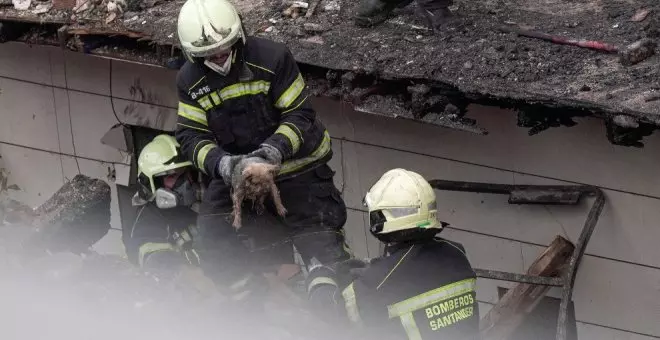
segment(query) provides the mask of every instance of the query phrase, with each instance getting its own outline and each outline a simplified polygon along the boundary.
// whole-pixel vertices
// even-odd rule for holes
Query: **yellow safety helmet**
[[[175,172],[179,169],[194,165],[189,161],[180,153],[180,145],[172,135],[162,134],[155,137],[152,141],[145,145],[140,154],[138,160],[138,194],[142,200],[149,201],[153,200],[158,186],[154,178],[171,174]]]
[[[437,209],[435,192],[428,182],[420,175],[414,172],[402,169],[394,169],[387,172],[373,185],[364,198],[363,204],[368,208],[370,219],[370,230],[373,235],[380,240],[387,243],[410,240],[425,236],[432,236],[442,230],[444,223],[437,220]]]
[[[206,57],[231,50],[234,45],[241,40],[245,43],[246,38],[238,11],[228,0],[187,0],[180,10],[177,25],[179,42],[184,53],[191,62],[193,58]]]

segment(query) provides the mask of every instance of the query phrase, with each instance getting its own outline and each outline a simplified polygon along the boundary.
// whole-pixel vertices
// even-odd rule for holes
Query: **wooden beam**
[[[490,311],[481,319],[480,326],[481,340],[501,340],[508,339],[523,322],[527,314],[534,310],[541,298],[545,296],[550,287],[530,284],[519,283],[516,287],[510,289]],[[537,257],[527,271],[528,275],[547,276],[558,276],[574,250],[574,245],[563,237],[557,236],[547,249]]]

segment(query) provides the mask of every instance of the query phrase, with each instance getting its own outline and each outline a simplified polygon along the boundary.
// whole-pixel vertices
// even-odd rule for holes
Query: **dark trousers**
[[[285,230],[285,237],[290,238],[306,264],[311,258],[315,258],[322,263],[331,265],[350,257],[345,249],[343,227],[347,219],[345,203],[333,182],[334,171],[325,164],[317,168],[277,183],[283,204],[287,210],[287,214],[283,219],[277,215],[271,199],[266,200],[266,211],[259,216],[253,209],[250,202],[243,202],[242,227],[238,232],[253,231],[257,238],[261,232],[268,233],[277,228]],[[232,225],[231,211],[232,203],[229,187],[221,180],[213,180],[205,193],[198,218],[199,234],[195,242],[195,246],[201,258],[202,267],[209,276],[223,281],[244,273],[246,268],[254,268],[264,264],[254,257],[240,241],[239,235]]]

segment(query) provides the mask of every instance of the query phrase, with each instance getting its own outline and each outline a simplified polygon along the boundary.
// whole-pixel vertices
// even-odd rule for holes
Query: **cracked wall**
[[[577,127],[553,129],[529,138],[526,129],[515,127],[516,114],[495,108],[472,106],[469,114],[492,133],[486,137],[430,126],[356,113],[349,107],[327,100],[317,100],[315,106],[333,137],[334,158],[331,163],[349,209],[346,231],[350,244],[358,256],[376,256],[380,250],[378,242],[368,234],[361,200],[366,190],[387,169],[402,167],[417,171],[428,178],[526,184],[583,183],[604,187],[608,201],[588,248],[577,278],[574,299],[580,339],[651,339],[660,337],[660,293],[660,249],[656,245],[660,232],[656,226],[660,216],[660,164],[656,157],[660,148],[660,135],[649,136],[644,150],[611,145],[604,136],[602,122],[595,119],[581,119]],[[42,202],[78,171],[77,159],[81,172],[106,180],[109,167],[115,167],[118,183],[126,179],[130,157],[100,143],[102,135],[119,120],[125,123],[155,125],[171,130],[175,121],[176,96],[173,71],[67,53],[55,48],[5,44],[0,49],[0,152],[4,166],[11,172],[9,184],[17,184],[21,190],[11,192],[12,196],[34,206]],[[586,216],[588,204],[573,207],[509,206],[502,196],[438,192],[439,216],[453,225],[443,232],[444,236],[464,244],[475,267],[522,272],[557,233],[575,241]],[[491,280],[479,280],[478,296],[484,313],[497,299],[497,287],[512,285]],[[112,230],[97,248],[122,253],[119,230]],[[117,203],[114,199],[113,228],[119,228]]]

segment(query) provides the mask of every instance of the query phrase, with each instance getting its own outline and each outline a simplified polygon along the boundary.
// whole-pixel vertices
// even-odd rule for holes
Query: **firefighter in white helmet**
[[[387,172],[373,185],[364,198],[364,204],[369,212],[371,234],[385,244],[385,256],[371,261],[361,274],[342,290],[347,316],[354,323],[364,326],[363,331],[380,339],[475,339],[478,334],[479,315],[475,292],[476,276],[466,256],[462,245],[436,236],[447,223],[438,221],[435,192],[428,182],[417,173],[401,169],[394,169]]]
[[[285,45],[272,41],[247,35],[237,9],[228,0],[187,0],[181,8],[178,19],[178,36],[181,47],[188,60],[179,71],[177,78],[179,103],[176,136],[184,155],[201,171],[210,177],[211,181],[203,197],[198,220],[199,236],[196,248],[203,259],[202,266],[217,280],[229,279],[234,272],[253,267],[228,218],[232,205],[230,194],[246,165],[256,162],[266,162],[281,167],[276,179],[282,201],[288,212],[285,218],[278,217],[270,201],[266,202],[267,211],[259,217],[248,204],[244,209],[244,227],[252,230],[254,225],[264,229],[274,224],[281,224],[290,230],[296,247],[306,263],[319,262],[330,266],[349,257],[344,248],[343,226],[347,217],[345,203],[333,182],[334,171],[327,164],[332,157],[331,140],[325,127],[315,114],[305,82],[291,53]]]

